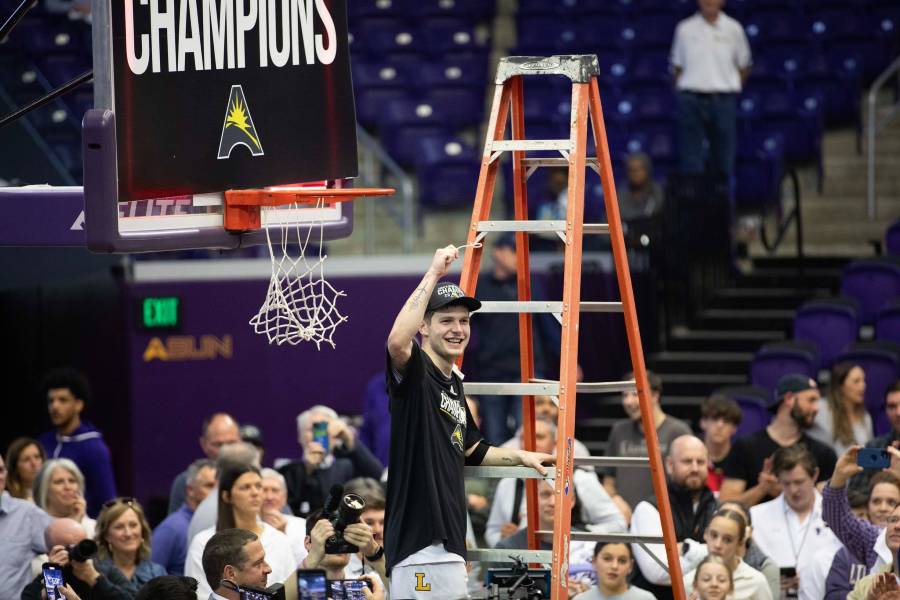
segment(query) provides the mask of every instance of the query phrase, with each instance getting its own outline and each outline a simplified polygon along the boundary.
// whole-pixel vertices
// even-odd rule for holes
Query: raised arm
[[[448,272],[450,265],[459,257],[459,252],[455,246],[449,245],[436,251],[431,264],[420,283],[410,296],[397,316],[388,337],[387,346],[393,368],[400,372],[404,371],[411,355],[413,339],[419,330],[423,320],[427,305],[436,284]]]
[[[871,567],[869,560],[875,542],[881,530],[868,521],[858,518],[853,514],[847,497],[846,484],[851,477],[864,469],[856,464],[858,452],[861,446],[851,446],[838,460],[832,476],[823,493],[823,502],[822,507],[823,519],[838,539],[856,556],[866,559],[867,566]]]

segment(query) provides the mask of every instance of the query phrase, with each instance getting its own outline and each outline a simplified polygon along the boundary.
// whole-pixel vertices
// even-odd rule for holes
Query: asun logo
[[[217,159],[226,159],[230,157],[234,148],[239,145],[243,145],[250,151],[252,156],[263,156],[264,152],[256,129],[241,85],[232,85],[229,96],[217,155]]]

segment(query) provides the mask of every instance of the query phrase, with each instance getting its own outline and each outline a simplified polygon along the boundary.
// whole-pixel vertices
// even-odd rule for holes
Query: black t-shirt
[[[765,460],[781,447],[777,442],[770,437],[766,428],[757,432],[738,439],[723,466],[725,471],[725,477],[731,479],[739,479],[747,482],[747,488],[755,486]],[[808,436],[804,432],[798,443],[803,443],[815,457],[819,470],[818,482],[829,479],[833,473],[837,458],[832,448]],[[772,499],[768,497],[762,501]]]
[[[466,502],[463,471],[466,450],[482,439],[466,404],[462,381],[455,372],[448,379],[414,341],[410,358],[399,384],[391,366],[390,354],[387,358],[387,377],[391,416],[390,458],[388,476],[385,537],[386,566],[388,571],[407,557],[436,542],[442,542],[446,550],[466,558]]]

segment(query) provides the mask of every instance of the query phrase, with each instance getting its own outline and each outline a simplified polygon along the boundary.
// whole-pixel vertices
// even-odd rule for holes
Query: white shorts
[[[418,564],[402,566],[396,566],[392,569],[391,576],[390,596],[392,600],[416,600],[420,599],[437,600],[459,600],[467,597],[467,571],[465,562],[444,562],[433,564]]]

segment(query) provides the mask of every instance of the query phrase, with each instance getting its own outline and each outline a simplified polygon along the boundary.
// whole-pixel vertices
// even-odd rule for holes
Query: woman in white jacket
[[[742,514],[732,509],[720,509],[710,522],[704,534],[704,538],[709,554],[719,556],[733,571],[733,591],[727,596],[727,600],[773,600],[771,590],[765,577],[758,571],[749,566],[741,559],[739,549],[746,543],[747,524]],[[684,577],[686,593],[691,594],[696,573],[692,571]]]

